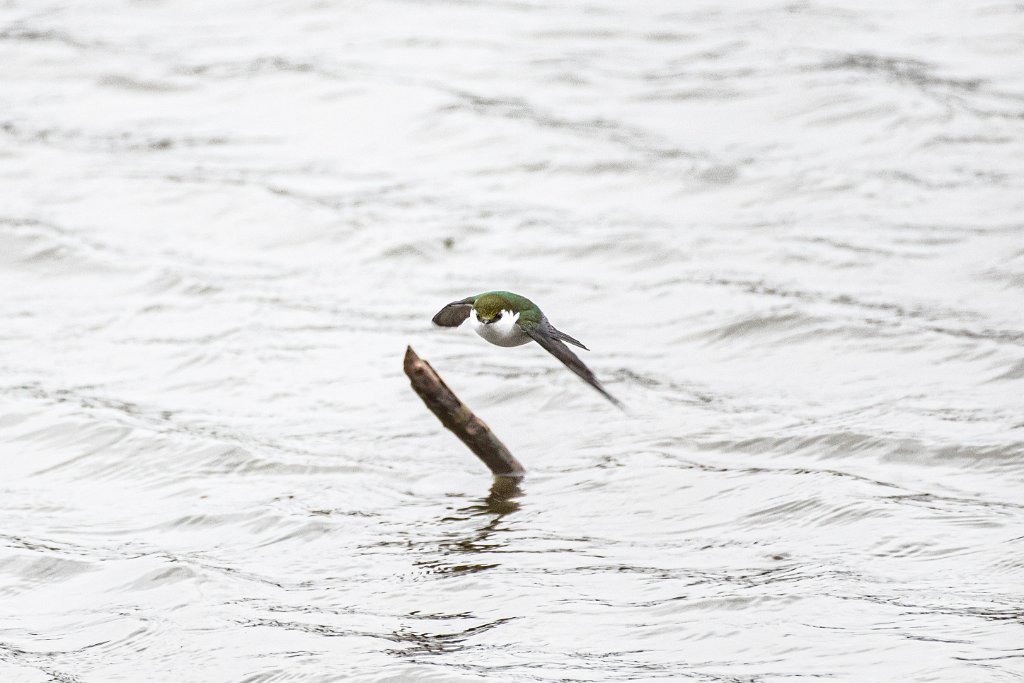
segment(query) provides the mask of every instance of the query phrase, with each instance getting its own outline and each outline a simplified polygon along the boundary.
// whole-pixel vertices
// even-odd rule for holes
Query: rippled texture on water
[[[1019,2],[294,2],[8,2],[0,5],[0,531],[0,681],[626,681],[665,679],[715,681],[1024,681],[1024,10]],[[537,347],[491,348],[467,330],[432,330],[428,320],[444,302],[493,287],[522,292],[540,303],[554,323],[593,348],[585,360],[631,411],[622,416]],[[426,413],[401,373],[401,354],[411,342],[528,466],[522,488],[492,488],[483,467]]]

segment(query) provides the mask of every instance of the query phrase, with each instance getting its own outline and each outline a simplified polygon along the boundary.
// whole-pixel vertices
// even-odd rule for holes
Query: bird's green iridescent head
[[[474,301],[474,308],[477,318],[485,323],[495,320],[503,310],[521,314],[519,318],[532,318],[539,315],[539,309],[529,300],[524,297],[510,292],[500,291],[492,291],[478,295]]]
[[[493,320],[500,315],[501,311],[506,310],[512,310],[505,298],[494,292],[489,292],[478,296],[474,303],[474,308],[478,318],[483,322],[488,322]]]

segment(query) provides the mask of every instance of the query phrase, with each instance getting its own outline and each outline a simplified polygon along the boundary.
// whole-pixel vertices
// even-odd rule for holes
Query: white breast
[[[512,347],[521,345],[531,341],[531,337],[515,324],[519,314],[507,310],[503,311],[500,319],[490,324],[486,324],[480,321],[474,309],[470,318],[473,328],[477,334],[492,344],[504,347]]]

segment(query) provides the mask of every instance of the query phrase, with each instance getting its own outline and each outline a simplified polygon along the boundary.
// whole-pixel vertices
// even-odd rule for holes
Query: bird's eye
[[[495,321],[500,320],[502,316],[502,312],[499,312],[494,316],[493,321]]]

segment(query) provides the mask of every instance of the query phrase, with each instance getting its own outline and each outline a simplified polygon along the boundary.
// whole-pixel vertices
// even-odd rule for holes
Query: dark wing
[[[553,334],[554,329],[546,320],[539,324],[532,324],[520,325],[521,329],[525,332],[542,347],[560,361],[573,372],[589,384],[617,407],[624,410],[622,403],[605,390],[593,373],[574,353]]]
[[[432,322],[436,325],[444,327],[457,327],[463,323],[469,316],[473,306],[471,301],[463,300],[450,303],[444,307],[432,318]]]

